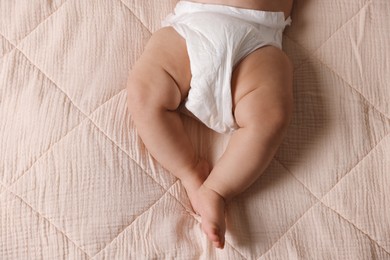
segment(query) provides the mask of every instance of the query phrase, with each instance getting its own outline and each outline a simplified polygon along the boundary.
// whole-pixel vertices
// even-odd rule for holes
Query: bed
[[[273,161],[259,180],[245,192],[233,200],[227,209],[228,227],[225,250],[215,250],[201,231],[199,218],[192,213],[188,199],[181,183],[160,166],[145,149],[126,110],[126,82],[129,70],[141,53],[150,35],[160,27],[160,22],[175,6],[176,0],[145,0],[81,1],[71,0],[29,1],[0,1],[0,259],[301,259],[390,259],[390,25],[389,20],[390,4],[389,0],[296,0],[292,16],[293,24],[284,33],[284,49],[294,63],[295,115],[285,139]],[[213,133],[192,119],[183,115],[183,120],[198,153],[214,163],[224,150],[229,136]]]

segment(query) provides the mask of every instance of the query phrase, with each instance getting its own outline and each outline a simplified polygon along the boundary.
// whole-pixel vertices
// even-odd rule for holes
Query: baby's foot
[[[224,248],[225,238],[224,239],[225,232],[225,203],[223,198],[219,194],[203,185],[203,183],[207,178],[210,173],[209,165],[206,160],[201,159],[186,179],[182,179],[181,181],[185,188],[194,211],[201,216],[202,222],[202,229],[216,248]]]
[[[226,228],[225,217],[225,202],[222,196],[219,195],[219,194],[203,185],[198,189],[195,195],[192,199],[191,202],[194,208],[199,214],[202,220],[202,228],[210,240],[216,248],[224,249],[225,239],[225,232]]]

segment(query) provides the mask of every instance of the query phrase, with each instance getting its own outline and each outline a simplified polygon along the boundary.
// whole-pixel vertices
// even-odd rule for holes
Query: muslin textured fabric
[[[174,9],[177,0],[121,0],[103,1],[50,0],[0,1],[0,259],[254,259],[259,260],[278,259],[390,259],[390,100],[390,26],[388,19],[390,4],[389,0],[296,0],[292,16],[293,24],[284,31],[283,48],[293,61],[295,105],[294,116],[286,137],[273,161],[259,180],[245,192],[233,200],[227,209],[227,224],[226,249],[215,250],[201,231],[199,218],[193,214],[183,186],[153,159],[144,147],[126,110],[126,84],[129,71],[153,32],[159,29],[161,21]],[[183,116],[183,120],[198,153],[214,163],[222,153],[229,137],[215,133],[189,117]]]

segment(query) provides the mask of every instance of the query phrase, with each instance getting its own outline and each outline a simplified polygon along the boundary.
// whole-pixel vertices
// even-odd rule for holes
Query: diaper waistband
[[[256,10],[247,9],[215,4],[206,4],[187,1],[179,1],[176,6],[174,10],[174,15],[177,17],[188,14],[205,12],[210,13],[218,13],[227,15],[238,18],[245,21],[258,24],[272,28],[279,29],[284,29],[286,25],[291,25],[291,18],[289,17],[285,20],[283,12],[275,12]]]

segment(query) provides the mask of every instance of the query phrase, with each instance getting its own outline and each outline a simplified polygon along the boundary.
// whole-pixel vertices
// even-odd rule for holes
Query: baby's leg
[[[234,132],[229,142],[227,149],[214,168],[202,187],[198,191],[199,205],[203,205],[204,211],[200,211],[204,230],[213,239],[216,246],[223,246],[224,241],[225,223],[223,207],[223,199],[228,200],[248,188],[262,173],[271,161],[279,146],[286,128],[290,120],[292,109],[292,67],[288,58],[282,51],[274,47],[264,47],[251,54],[241,62],[233,74],[232,85],[235,119],[240,128]]]
[[[128,79],[128,108],[139,135],[152,156],[168,170],[182,181],[191,200],[193,190],[197,190],[210,173],[206,161],[198,160],[190,140],[184,129],[181,118],[176,110],[187,95],[189,88],[191,76],[189,60],[184,39],[179,36],[172,28],[164,28],[153,34],[142,55],[133,68]]]

